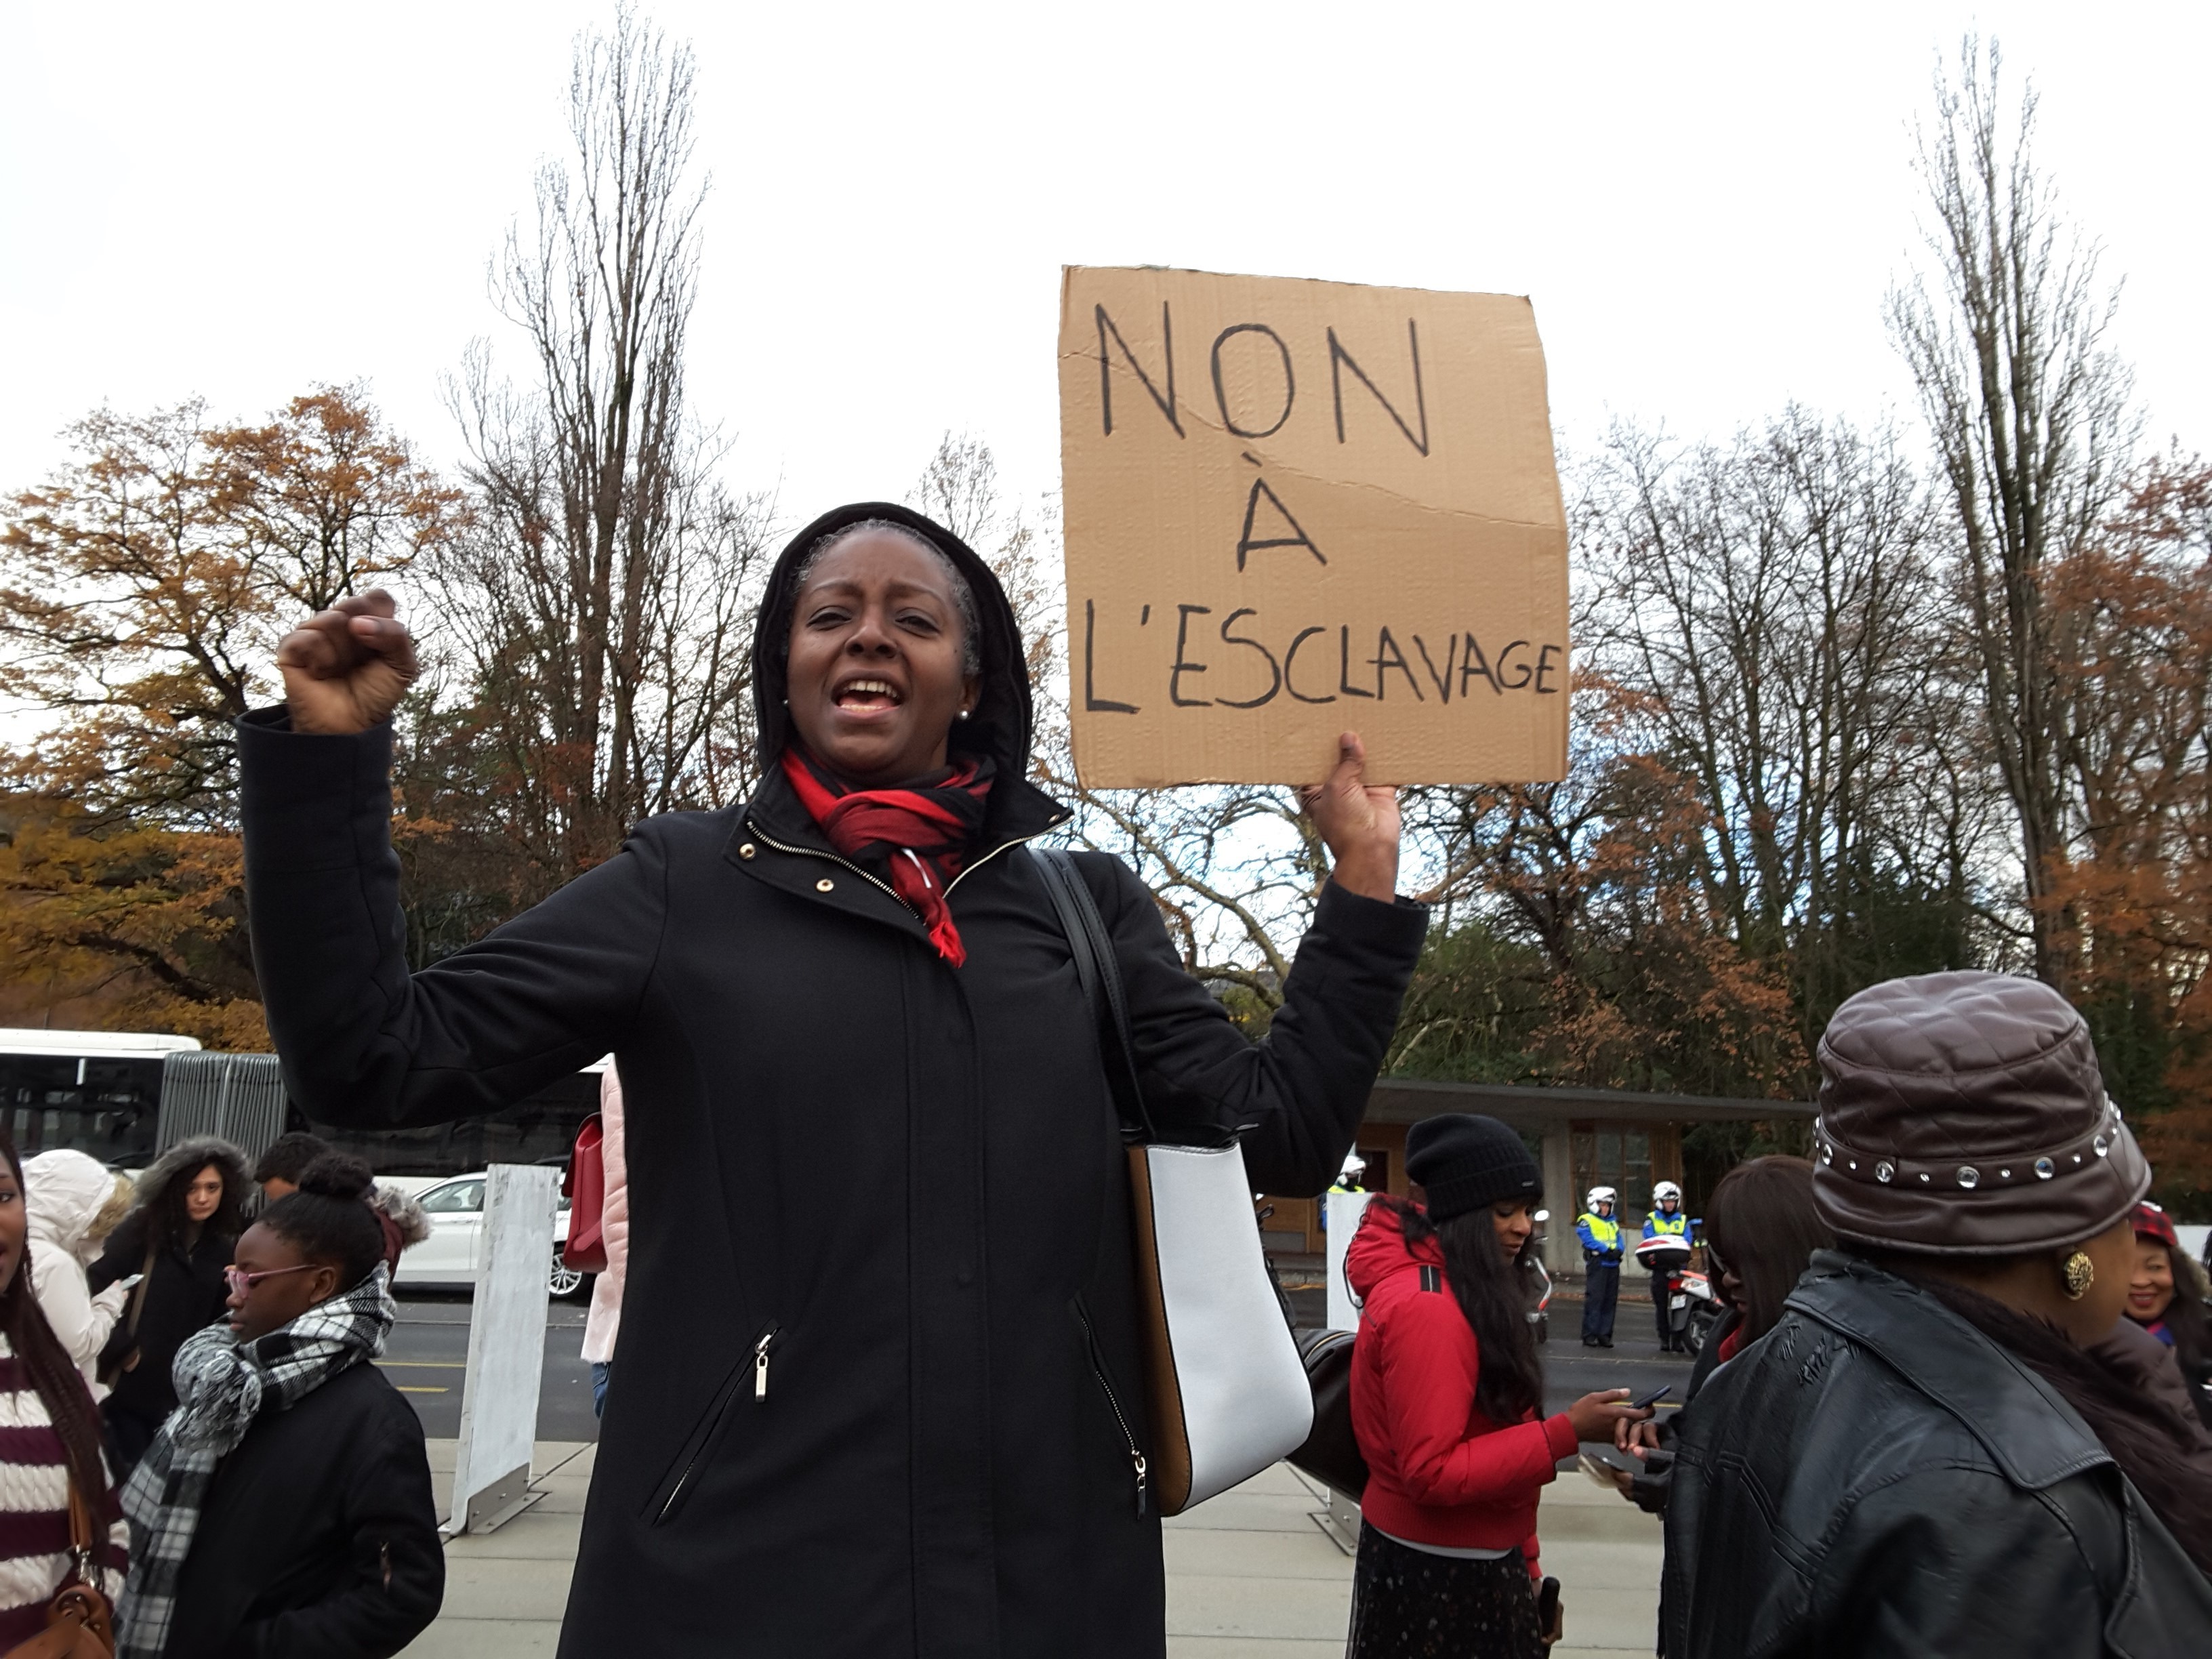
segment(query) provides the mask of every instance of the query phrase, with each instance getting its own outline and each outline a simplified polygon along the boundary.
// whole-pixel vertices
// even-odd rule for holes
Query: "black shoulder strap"
[[[1420,1288],[1425,1292],[1437,1293],[1442,1291],[1443,1283],[1440,1270],[1432,1264],[1420,1264],[1419,1271]]]
[[[1097,1023],[1109,1085],[1125,1136],[1149,1142],[1158,1139],[1142,1097],[1123,985],[1109,934],[1093,898],[1068,852],[1059,849],[1031,848],[1031,854],[1062,929],[1071,945],[1078,976]]]

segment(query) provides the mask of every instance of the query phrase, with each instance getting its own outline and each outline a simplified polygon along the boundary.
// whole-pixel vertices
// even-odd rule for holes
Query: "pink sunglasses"
[[[316,1264],[302,1263],[284,1268],[248,1273],[234,1267],[228,1267],[223,1270],[225,1281],[232,1294],[245,1294],[256,1284],[267,1278],[308,1269]]]

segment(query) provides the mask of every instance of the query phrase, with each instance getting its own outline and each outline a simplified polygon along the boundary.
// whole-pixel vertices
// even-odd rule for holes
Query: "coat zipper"
[[[757,1401],[764,1401],[768,1395],[769,1351],[776,1334],[776,1326],[771,1325],[757,1341],[754,1350],[755,1387],[754,1396]]]
[[[817,849],[791,846],[777,841],[758,829],[757,823],[749,819],[746,827],[761,841],[781,852],[794,855],[815,857],[836,863],[878,888],[914,915],[913,908],[887,884],[859,866],[836,854]]]
[[[947,886],[945,890],[948,900],[951,891],[975,869],[1003,853],[1046,835],[1063,826],[1068,820],[1062,817],[1049,823],[1038,830],[1001,844],[963,868]]]
[[[1089,1358],[1095,1376],[1122,1436],[1133,1473],[1136,1518],[1143,1521],[1148,1515],[1148,1465],[1108,1376],[1088,1315],[1079,1298],[1073,1305],[1085,1337]]]
[[[653,1524],[658,1525],[665,1522],[688,1488],[733,1400],[738,1383],[738,1376],[733,1375],[723,1388],[695,1452],[684,1468],[655,1517]],[[754,1396],[757,1401],[766,1399],[769,1351],[780,1332],[780,1326],[771,1322],[757,1340],[753,1348]]]
[[[782,843],[759,830],[757,823],[749,819],[746,826],[757,839],[781,852],[794,855],[817,857],[837,864],[884,891],[912,914],[919,915],[890,885],[859,866],[835,854]],[[952,890],[975,870],[1001,854],[1062,827],[1066,821],[1063,817],[1032,833],[1005,842],[964,867],[944,890],[948,902]]]

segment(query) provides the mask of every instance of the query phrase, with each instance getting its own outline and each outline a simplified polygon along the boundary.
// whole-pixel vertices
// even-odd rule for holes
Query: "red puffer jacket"
[[[1476,1338],[1444,1277],[1441,1249],[1433,1238],[1409,1247],[1395,1212],[1380,1202],[1370,1204],[1346,1253],[1346,1277],[1364,1306],[1352,1360],[1351,1401],[1354,1431],[1370,1473],[1361,1505],[1366,1521],[1402,1541],[1457,1548],[1522,1549],[1533,1570],[1538,1556],[1535,1524],[1540,1488],[1556,1477],[1556,1462],[1577,1450],[1577,1437],[1565,1414],[1502,1425],[1486,1418],[1474,1402],[1480,1359]]]

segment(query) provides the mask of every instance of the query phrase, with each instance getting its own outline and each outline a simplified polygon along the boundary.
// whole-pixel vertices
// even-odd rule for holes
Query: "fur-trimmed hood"
[[[231,1142],[216,1136],[194,1136],[179,1141],[159,1156],[137,1179],[136,1208],[143,1209],[159,1202],[172,1182],[213,1163],[223,1173],[227,1192],[242,1197],[252,1188],[250,1161],[244,1151]]]
[[[372,1206],[388,1218],[397,1230],[403,1249],[411,1247],[426,1240],[432,1231],[426,1211],[414,1196],[397,1186],[380,1183],[374,1186],[368,1198]]]
[[[242,1149],[219,1136],[195,1136],[181,1140],[160,1155],[137,1180],[131,1218],[158,1218],[165,1214],[165,1200],[173,1182],[189,1177],[210,1164],[222,1173],[226,1198],[216,1218],[218,1231],[242,1232],[248,1206],[258,1197],[258,1189],[252,1180],[250,1159]]]

